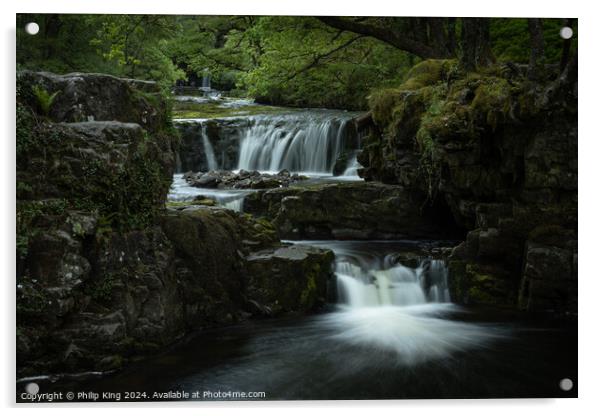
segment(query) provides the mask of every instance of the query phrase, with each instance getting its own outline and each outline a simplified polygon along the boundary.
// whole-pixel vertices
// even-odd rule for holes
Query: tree
[[[461,66],[467,71],[473,71],[479,67],[489,66],[496,61],[491,50],[489,29],[490,23],[488,18],[462,18],[461,53]]]
[[[456,57],[460,55],[462,67],[467,70],[474,70],[478,67],[487,66],[495,62],[493,54],[491,50],[489,29],[490,23],[488,18],[461,18],[461,52],[456,49],[456,38],[457,22],[456,18],[435,18],[427,17],[405,18],[350,18],[321,16],[316,18],[323,23],[335,28],[375,38],[403,51],[408,52],[422,59],[434,58],[439,59]]]
[[[528,18],[528,26],[530,38],[530,56],[528,74],[528,78],[534,81],[543,79],[544,75],[545,43],[544,45],[542,20],[537,18]]]
[[[325,24],[334,28],[372,37],[388,44],[396,48],[413,54],[423,59],[434,58],[448,58],[453,57],[455,45],[455,25],[450,25],[449,18],[390,18],[386,17],[376,18],[349,18],[325,16],[321,16],[316,18]]]

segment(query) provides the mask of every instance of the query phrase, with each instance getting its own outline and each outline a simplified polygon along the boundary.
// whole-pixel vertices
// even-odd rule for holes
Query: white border
[[[232,14],[372,15],[433,16],[552,17],[579,17],[579,190],[580,279],[579,304],[580,319],[579,352],[579,400],[474,400],[311,402],[231,403],[186,403],[70,405],[47,405],[25,408],[26,412],[33,411],[62,415],[66,412],[104,414],[108,411],[126,414],[133,407],[143,407],[145,413],[164,414],[166,408],[180,411],[192,408],[195,414],[218,414],[238,412],[252,414],[313,414],[318,408],[322,412],[366,415],[374,406],[380,414],[400,414],[491,415],[530,414],[562,415],[593,414],[599,411],[600,343],[599,307],[602,276],[596,259],[600,257],[599,243],[602,230],[600,226],[600,178],[598,168],[602,154],[601,113],[602,105],[600,47],[602,18],[593,1],[557,1],[528,2],[524,0],[506,0],[494,2],[461,0],[448,1],[442,0],[417,1],[371,0],[351,3],[343,0],[168,0],[125,1],[121,0],[87,1],[83,0],[21,0],[17,1],[3,0],[1,13],[4,57],[2,66],[0,112],[2,119],[2,193],[4,197],[2,221],[2,263],[6,271],[2,277],[3,340],[0,344],[3,364],[0,368],[0,391],[3,406],[14,406],[14,225],[14,168],[14,124],[15,12],[104,13]]]

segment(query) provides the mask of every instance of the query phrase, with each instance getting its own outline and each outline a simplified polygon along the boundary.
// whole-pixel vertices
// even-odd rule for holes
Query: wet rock
[[[577,285],[574,258],[576,251],[564,248],[540,244],[530,241],[526,245],[525,265],[521,285],[521,290],[519,300],[519,305],[526,310],[556,310],[561,305],[569,304],[572,311],[576,311],[577,295]]]
[[[351,155],[350,152],[343,152],[337,159],[334,166],[333,170],[333,174],[334,176],[338,176],[342,175],[345,171],[348,165],[350,157],[352,157],[352,153]]]
[[[199,171],[208,172],[209,168],[202,138],[204,134],[211,143],[219,165],[223,169],[232,170],[237,168],[239,145],[241,138],[241,128],[249,124],[248,118],[224,118],[199,121],[191,120],[177,120],[173,123],[181,135],[181,145],[178,151],[179,161],[179,171]]]
[[[307,239],[315,238],[320,239],[387,239],[443,236],[446,232],[431,219],[420,211],[419,204],[403,187],[374,183],[356,182],[352,183],[324,184],[305,186],[297,186],[254,193],[246,197],[244,203],[244,211],[271,220],[276,226],[282,238]]]
[[[285,312],[304,311],[312,310],[326,302],[329,282],[333,277],[332,268],[334,257],[333,251],[298,245],[293,245],[251,253],[246,259],[249,275],[247,286],[247,295],[251,301],[261,305],[262,313],[276,314]]]
[[[185,174],[184,178],[190,186],[202,188],[237,189],[265,189],[287,187],[296,183],[307,179],[307,177],[296,174],[291,175],[289,171],[283,170],[275,174],[261,173],[257,171],[248,171],[242,170],[238,172],[226,171],[212,171],[205,173],[194,173],[190,172]]]

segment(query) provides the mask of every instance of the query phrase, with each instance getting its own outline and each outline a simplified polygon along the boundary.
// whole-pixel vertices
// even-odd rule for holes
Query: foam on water
[[[303,242],[331,249],[335,252],[338,304],[337,311],[321,316],[316,322],[329,333],[329,337],[347,345],[365,348],[370,353],[391,355],[392,364],[414,365],[431,359],[440,359],[459,351],[484,347],[494,339],[505,336],[500,330],[492,327],[451,320],[449,315],[463,313],[462,307],[450,303],[446,267],[444,261],[428,258],[423,259],[418,267],[412,268],[396,263],[391,253],[374,249],[364,251],[361,247],[371,243],[333,242]]]

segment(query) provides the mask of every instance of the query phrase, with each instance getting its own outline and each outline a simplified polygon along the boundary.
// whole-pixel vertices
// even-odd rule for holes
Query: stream
[[[201,400],[242,400],[222,395],[255,392],[266,393],[262,400],[307,399],[477,398],[496,397],[573,397],[575,393],[559,391],[558,381],[566,377],[576,378],[571,369],[575,368],[576,346],[572,339],[577,329],[543,321],[526,321],[511,311],[462,308],[448,301],[446,293],[446,270],[442,261],[430,258],[421,259],[418,267],[412,268],[395,263],[393,253],[437,242],[411,241],[305,241],[296,243],[331,248],[336,255],[337,302],[319,314],[252,321],[230,327],[204,330],[167,352],[131,365],[120,373],[83,381],[60,381],[46,390],[64,391],[72,387],[82,391],[123,393],[133,390],[145,392],[201,392]]]

